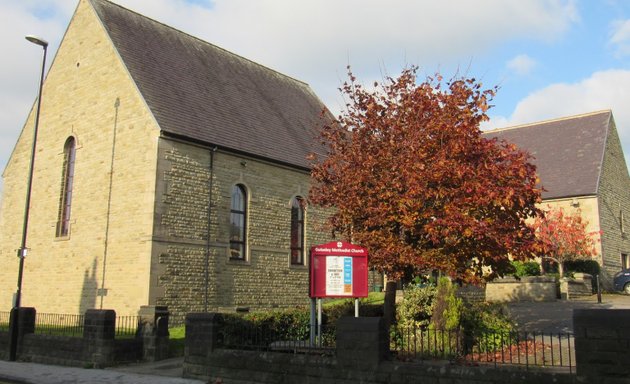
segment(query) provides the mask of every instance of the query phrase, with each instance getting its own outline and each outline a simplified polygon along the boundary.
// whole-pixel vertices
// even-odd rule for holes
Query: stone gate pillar
[[[143,340],[143,360],[148,361],[158,361],[168,358],[169,354],[169,312],[167,306],[142,306],[139,312],[139,326],[138,331],[139,335]]]

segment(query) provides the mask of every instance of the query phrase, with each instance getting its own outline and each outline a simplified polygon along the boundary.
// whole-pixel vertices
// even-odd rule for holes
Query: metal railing
[[[320,334],[316,334],[314,339],[311,343],[309,327],[286,329],[277,329],[270,325],[257,325],[245,322],[240,322],[236,324],[223,325],[219,334],[219,342],[225,348],[231,349],[304,353],[315,352],[333,354],[335,346],[335,329],[324,325],[319,329]]]
[[[7,332],[9,331],[10,319],[10,312],[0,311],[0,332]]]
[[[36,313],[35,334],[76,337],[83,337],[85,315],[60,314],[42,313]],[[115,333],[115,338],[132,338],[136,336],[138,328],[138,316],[119,316],[116,318]]]
[[[37,313],[35,317],[35,334],[76,337],[82,337],[84,328],[84,315],[61,314],[41,313]]]
[[[391,350],[402,360],[407,361],[417,359],[444,359],[469,364],[518,365],[526,368],[543,367],[549,367],[568,368],[569,372],[573,372],[575,367],[575,359],[574,336],[569,333],[520,332],[504,332],[486,331],[475,334],[467,333],[461,330],[449,330],[445,331],[423,328],[396,328],[391,334]]]
[[[116,338],[132,338],[136,337],[138,332],[139,318],[138,316],[116,316],[116,325],[115,334]]]

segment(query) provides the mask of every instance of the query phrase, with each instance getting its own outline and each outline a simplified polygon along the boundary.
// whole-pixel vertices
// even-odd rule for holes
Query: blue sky
[[[490,113],[492,120],[485,128],[502,127],[607,109],[613,111],[627,159],[630,152],[630,1],[622,0],[387,0],[113,0],[119,4],[308,83],[331,110],[338,112],[344,104],[337,89],[345,78],[348,63],[362,82],[369,84],[386,76],[396,76],[404,66],[419,65],[421,75],[440,71],[446,78],[458,72],[482,80],[486,87],[499,85],[500,89]],[[0,63],[0,167],[4,168],[36,96],[41,50],[24,39],[26,34],[37,34],[50,42],[49,59],[51,63],[78,0],[0,0],[0,31],[4,56]]]

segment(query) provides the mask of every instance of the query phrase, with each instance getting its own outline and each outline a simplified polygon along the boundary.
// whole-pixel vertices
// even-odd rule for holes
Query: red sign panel
[[[368,297],[368,254],[366,249],[359,246],[344,242],[332,242],[324,244],[313,246],[310,253],[310,298],[346,298]]]

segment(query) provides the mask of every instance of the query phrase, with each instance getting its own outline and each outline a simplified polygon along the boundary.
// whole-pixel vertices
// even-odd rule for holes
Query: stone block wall
[[[154,237],[150,302],[160,305],[168,305],[174,321],[180,323],[187,312],[202,312],[207,309],[213,311],[253,310],[308,305],[308,260],[302,265],[290,265],[290,235],[291,199],[296,196],[308,198],[310,178],[308,171],[284,166],[161,137],[159,148],[158,178]],[[231,188],[237,184],[244,185],[248,194],[247,255],[244,261],[231,260],[228,253]],[[306,212],[305,259],[308,259],[308,249],[313,245],[330,241],[325,212],[308,205]]]
[[[202,340],[218,340],[213,334],[220,332],[221,323],[214,314],[196,314],[187,318],[187,346],[184,364],[184,377],[194,378],[210,382],[235,383],[311,383],[323,384],[336,383],[393,384],[422,383],[453,383],[502,384],[507,382],[517,384],[553,383],[562,384],[575,383],[575,375],[546,371],[529,371],[483,366],[478,367],[454,365],[449,362],[404,362],[391,359],[388,353],[387,332],[380,318],[342,318],[338,324],[336,356],[318,353],[292,353],[248,351],[222,348],[220,341],[207,344]],[[189,345],[188,338],[193,339]]]
[[[470,285],[463,285],[457,289],[456,294],[457,297],[461,298],[470,303],[480,303],[486,301],[486,289],[485,285],[480,286]]]
[[[33,334],[29,334],[24,337],[19,356],[19,358],[37,363],[49,364],[67,366],[84,366],[90,361],[85,358],[84,349],[84,343],[82,338],[75,338],[71,337]]]
[[[611,383],[630,383],[630,310],[588,309],[575,309],[573,316],[573,323],[575,340],[577,375],[589,379],[584,382]]]
[[[44,84],[35,162],[27,247],[29,251],[24,270],[22,305],[37,307],[41,312],[83,313],[87,308],[101,307],[115,308],[120,315],[134,315],[140,305],[147,304],[152,226],[158,129],[151,114],[88,2],[82,0],[58,50]],[[0,283],[0,308],[11,308],[11,294],[15,289],[18,266],[16,251],[20,243],[26,179],[34,127],[34,109],[28,117],[3,174],[4,184],[0,217]],[[56,230],[61,192],[64,144],[71,135],[77,142],[69,236],[57,237]]]
[[[0,331],[0,359],[8,359],[9,338],[9,332],[1,331]]]
[[[157,361],[168,357],[166,353],[159,353],[168,349],[168,322],[164,323],[160,319],[168,316],[168,311],[164,308],[143,307],[143,313],[147,318],[150,311],[154,316],[143,321],[143,327],[139,329],[141,335],[131,339],[116,339],[115,335],[116,323],[116,313],[112,310],[88,310],[85,315],[83,327],[84,331],[82,336],[65,336],[41,334],[35,334],[35,308],[22,308],[18,311],[29,313],[21,318],[17,327],[18,331],[17,354],[12,357],[2,354],[9,350],[8,345],[9,333],[0,332],[0,348],[5,335],[7,340],[7,348],[0,350],[0,357],[4,357],[10,360],[20,360],[48,364],[102,368],[118,363],[143,361]]]
[[[551,277],[544,277],[524,277],[519,280],[515,278],[509,277],[495,280],[486,284],[485,296],[487,301],[494,302],[527,301],[554,301],[557,297],[557,288],[555,278]]]
[[[602,267],[601,284],[604,289],[612,289],[612,276],[621,269],[621,253],[630,254],[630,179],[625,159],[615,124],[611,120],[600,177],[598,198],[600,215],[602,258],[600,262]]]
[[[560,288],[561,298],[566,299],[572,299],[582,297],[587,297],[593,295],[592,276],[588,274],[582,273],[575,273],[573,278],[563,278],[560,282]]]

